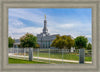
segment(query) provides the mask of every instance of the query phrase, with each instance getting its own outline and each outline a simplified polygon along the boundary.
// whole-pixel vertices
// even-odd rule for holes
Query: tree
[[[20,38],[21,45],[20,43],[21,47],[25,47],[23,48],[28,47],[34,47],[35,48],[37,43],[37,39],[33,34],[27,33],[25,35]]]
[[[62,49],[62,48],[66,49],[67,47],[67,49],[71,48],[74,44],[74,40],[70,37],[72,36],[67,36],[65,35],[61,36],[57,35],[56,38],[57,39],[54,39],[51,45],[53,47],[59,48]]]
[[[74,39],[71,38],[71,36],[67,36],[67,43],[68,41],[67,48],[70,49],[72,47],[74,47]]]
[[[36,44],[36,48],[40,48],[40,45],[38,44]]]
[[[63,47],[59,47],[59,41],[57,41],[61,38],[60,37],[59,35],[56,35],[56,39],[54,39],[51,45],[52,47],[61,48]]]
[[[8,37],[9,48],[13,47],[13,43],[15,42],[15,40],[11,38],[13,37]]]
[[[87,49],[90,50],[92,49],[92,47],[91,43],[88,43],[87,45]]]
[[[86,37],[82,36],[79,36],[75,38],[75,47],[80,48],[86,48],[88,40]]]

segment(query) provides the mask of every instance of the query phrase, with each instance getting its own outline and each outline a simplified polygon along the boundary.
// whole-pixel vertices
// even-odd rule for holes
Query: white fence
[[[77,49],[72,52],[71,51],[70,49],[53,49],[47,48],[49,49],[44,49],[34,48],[33,51],[33,60],[46,62],[49,63],[54,63],[58,64],[71,62],[78,63],[79,63],[79,50]],[[29,58],[29,48],[9,48],[8,51],[9,55],[8,53],[9,57],[19,58],[28,60]],[[91,57],[92,55],[92,51],[90,50],[85,50],[85,56],[87,57]]]

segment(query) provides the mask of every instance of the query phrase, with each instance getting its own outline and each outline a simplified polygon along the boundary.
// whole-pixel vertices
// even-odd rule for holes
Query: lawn
[[[50,58],[60,59],[64,58],[62,59],[69,60],[74,60],[79,61],[79,52],[71,53],[63,53],[63,57],[62,58],[62,53],[59,53],[54,52],[50,53]],[[41,50],[39,53],[36,51],[33,52],[33,56],[38,57],[39,56],[40,57],[44,57],[49,58],[49,54],[47,49],[45,50]],[[92,61],[92,57],[90,56],[86,57],[85,56],[85,61]],[[46,52],[41,52],[41,51],[45,51]],[[28,55],[28,53],[24,54],[27,55]],[[21,55],[20,52],[19,55]],[[24,55],[23,52],[22,55]]]
[[[62,61],[51,61],[49,63],[49,60],[38,59],[40,60],[38,62],[37,59],[34,59],[34,61],[29,61],[26,59],[25,61],[23,58],[17,59],[13,58],[9,58],[9,64],[62,64]],[[63,62],[63,64],[77,64],[79,63],[67,62]],[[39,62],[40,61],[42,62]]]
[[[24,60],[20,59],[9,58],[8,62],[9,61],[8,63],[11,64],[48,64],[44,62],[32,61]]]
[[[63,54],[63,59],[70,60],[79,60],[79,54],[75,53],[69,53],[67,54]],[[61,59],[62,59],[62,53],[51,53],[50,56],[50,58]],[[39,53],[39,58],[40,57],[44,57],[49,58],[49,54],[47,53]],[[85,61],[92,61],[92,57],[85,57]],[[33,52],[33,56],[38,56],[38,54],[35,52]]]
[[[36,61],[33,61],[23,60],[23,58],[17,59],[13,58],[9,58],[9,64],[62,64],[62,62],[60,61],[50,61],[50,62],[47,60],[39,59],[39,60],[38,62],[36,58],[36,60],[34,59]],[[67,62],[63,62],[63,64],[67,64],[65,63],[70,64],[77,64],[79,63]],[[42,62],[39,62],[40,61]]]

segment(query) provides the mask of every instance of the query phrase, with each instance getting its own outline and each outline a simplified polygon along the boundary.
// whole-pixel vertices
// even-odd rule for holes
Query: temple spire
[[[46,19],[46,15],[44,15],[45,17],[45,21]]]
[[[44,15],[45,17],[44,24],[43,33],[46,34],[48,32],[47,25],[46,15]]]

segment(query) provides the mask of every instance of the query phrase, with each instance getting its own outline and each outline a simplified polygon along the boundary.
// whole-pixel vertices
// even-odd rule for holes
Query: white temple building
[[[50,35],[50,33],[48,33],[47,25],[46,14],[45,17],[44,23],[43,32],[39,34],[37,34],[37,41],[40,46],[40,48],[53,48],[50,46],[52,42],[56,37],[56,35],[60,35],[58,34]]]
[[[37,34],[37,41],[40,46],[40,48],[54,48],[50,46],[52,42],[56,37],[56,35],[60,35],[58,34],[50,35],[48,32],[47,25],[46,14],[45,17],[44,23],[43,32],[39,34]],[[18,48],[18,47],[20,44],[20,40],[19,39],[15,39],[15,42],[13,46],[15,47],[13,48]]]
[[[53,41],[56,37],[56,35],[61,35],[59,34],[50,35],[50,33],[48,33],[47,25],[46,14],[45,16],[44,25],[42,33],[38,34],[37,35],[37,43],[39,44],[40,48],[53,48],[55,47],[51,47],[51,45]],[[18,45],[20,45],[20,40],[19,39],[15,39],[14,48],[18,48]],[[76,48],[71,47],[71,51],[72,53],[75,49]],[[67,36],[69,36],[68,34]]]

